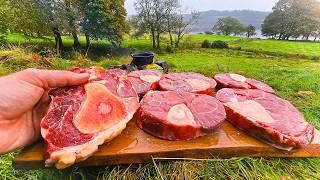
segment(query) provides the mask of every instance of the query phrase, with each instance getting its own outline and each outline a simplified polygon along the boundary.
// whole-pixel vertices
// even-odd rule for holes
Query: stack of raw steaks
[[[256,138],[277,148],[285,150],[291,150],[312,142],[315,129],[306,122],[302,114],[289,102],[276,96],[273,89],[269,86],[257,80],[249,79],[237,74],[218,74],[213,78],[209,78],[197,73],[174,73],[164,74],[156,70],[145,70],[128,73],[120,69],[106,70],[96,67],[85,69],[74,68],[70,70],[77,73],[89,73],[90,77],[88,83],[81,85],[50,90],[51,103],[48,111],[41,123],[41,133],[47,144],[47,155],[46,166],[54,165],[59,169],[67,167],[75,163],[86,159],[98,150],[99,145],[112,140],[126,128],[126,124],[137,114],[137,125],[145,132],[162,139],[169,140],[188,140],[213,133],[226,119],[235,126]]]

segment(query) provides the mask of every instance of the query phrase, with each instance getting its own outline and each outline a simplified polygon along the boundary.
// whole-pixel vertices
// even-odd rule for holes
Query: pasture
[[[211,77],[217,73],[226,72],[242,72],[245,76],[263,81],[273,87],[279,96],[289,100],[305,115],[306,120],[319,129],[320,123],[320,42],[302,42],[252,39],[211,35],[191,35],[186,38],[181,47],[173,53],[159,52],[155,59],[164,59],[169,63],[170,71],[182,72],[187,71],[198,72]],[[183,161],[163,163],[154,163],[142,165],[114,166],[94,168],[81,168],[75,167],[60,171],[53,169],[44,169],[29,171],[13,170],[11,162],[17,152],[0,156],[0,179],[75,179],[79,178],[90,179],[190,179],[299,179],[320,179],[320,159],[312,158],[283,159],[277,158],[246,158],[216,159],[205,161]],[[56,57],[52,55],[45,57],[38,55],[40,50],[29,47],[39,45],[52,47],[54,42],[52,38],[31,38],[18,34],[10,34],[8,40],[10,45],[4,45],[0,51],[0,56],[9,55],[10,59],[4,62],[0,62],[0,75],[4,75],[30,67],[50,69],[63,69],[74,66],[84,67],[96,65],[107,68],[111,65],[127,63],[130,61],[129,52],[151,49],[150,40],[146,38],[136,39],[126,38],[121,47],[127,51],[110,56],[101,52],[98,57],[94,56],[85,56],[80,52],[69,52],[61,57]],[[200,49],[200,43],[206,39],[210,41],[219,40],[225,41],[230,45],[231,49]],[[93,46],[102,46],[109,45],[107,41],[93,41]],[[72,46],[72,39],[66,36],[62,38],[66,46]],[[299,91],[309,91],[313,94],[309,96],[300,96]],[[187,48],[190,43],[196,44],[194,49]],[[80,37],[80,42],[84,45],[84,37]]]

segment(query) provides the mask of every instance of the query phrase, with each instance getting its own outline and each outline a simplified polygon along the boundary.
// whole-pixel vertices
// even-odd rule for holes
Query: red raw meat
[[[140,97],[144,96],[148,91],[152,90],[156,90],[158,87],[159,81],[161,78],[162,74],[160,71],[156,70],[141,70],[139,71],[134,71],[128,74],[129,79],[133,85],[133,86]]]
[[[218,87],[221,88],[230,88],[249,89],[258,89],[266,92],[273,93],[274,93],[274,91],[271,87],[266,84],[256,80],[252,79],[244,78],[246,77],[236,74],[218,74],[214,77],[218,84]]]
[[[84,160],[97,151],[99,145],[111,140],[122,132],[128,122],[139,107],[139,99],[129,80],[124,77],[118,77],[124,72],[121,70],[111,70],[109,71],[95,67],[88,69],[83,69],[75,68],[71,70],[79,73],[90,72],[90,78],[88,83],[80,86],[75,86],[55,89],[50,91],[49,94],[52,100],[47,113],[41,122],[41,132],[43,137],[47,143],[47,149],[48,159],[45,161],[47,166],[54,165],[60,169],[70,166],[76,162]]]
[[[214,79],[206,77],[200,74],[191,72],[189,73],[170,73],[163,76],[159,82],[160,90],[165,91],[179,91],[195,93],[200,94],[209,94],[212,92],[216,85],[216,81]]]
[[[305,144],[309,144],[313,140],[314,132],[314,128],[306,122],[302,114],[289,102],[269,93],[259,90],[255,90],[233,89],[225,88],[218,91],[216,96],[218,100],[224,103],[227,115],[227,120],[231,122],[236,127],[243,130],[249,134],[277,148],[290,151],[294,148],[299,147]]]
[[[170,140],[187,140],[192,139],[211,133],[219,127],[226,118],[226,114],[223,105],[214,97],[207,95],[199,95],[191,93],[174,91],[151,91],[145,95],[141,102],[141,106],[138,112],[138,118],[137,123],[140,128],[153,135],[160,138]]]

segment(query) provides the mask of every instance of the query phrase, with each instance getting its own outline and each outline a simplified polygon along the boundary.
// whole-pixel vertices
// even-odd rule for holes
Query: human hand
[[[89,74],[79,74],[67,71],[56,71],[32,69],[29,69],[7,76],[0,78],[0,154],[10,152],[15,150],[18,148],[26,146],[38,140],[40,136],[40,122],[45,114],[49,104],[49,98],[46,91],[52,88],[84,84],[89,79]]]

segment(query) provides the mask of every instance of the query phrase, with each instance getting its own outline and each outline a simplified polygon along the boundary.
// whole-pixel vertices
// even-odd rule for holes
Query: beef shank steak
[[[218,100],[224,103],[227,115],[227,120],[231,122],[236,127],[243,130],[249,134],[277,148],[290,151],[294,148],[299,147],[305,144],[309,144],[313,140],[314,128],[306,122],[302,114],[289,102],[274,95],[260,90],[244,89],[235,89],[225,88],[218,91],[216,96]]]
[[[262,82],[252,79],[250,79],[238,74],[218,74],[213,78],[217,81],[219,89],[220,88],[230,88],[249,89],[258,89],[266,92],[273,93],[274,93],[274,90],[268,85]]]
[[[161,79],[159,83],[160,90],[165,91],[178,91],[189,92],[199,94],[210,94],[216,86],[217,85],[215,80],[211,78],[205,77],[204,75],[197,73],[190,72],[188,73],[171,73],[164,75]]]
[[[207,95],[199,95],[187,92],[169,91],[150,91],[142,98],[141,105],[138,111],[138,118],[137,123],[140,128],[153,135],[160,138],[170,140],[189,140],[211,133],[220,126],[225,119],[226,115],[223,105],[214,97]]]
[[[82,73],[90,73],[89,82],[83,85],[55,89],[50,91],[51,103],[48,112],[41,122],[41,133],[47,144],[47,151],[48,159],[45,161],[47,166],[54,165],[60,169],[68,167],[76,162],[84,160],[97,151],[99,145],[111,140],[122,132],[128,122],[139,107],[139,99],[129,80],[124,77],[118,75],[124,73],[120,70],[112,70],[108,71],[95,67],[88,69],[72,69],[73,72]]]
[[[140,97],[144,96],[148,91],[152,90],[156,90],[158,87],[159,81],[161,78],[162,74],[160,71],[156,70],[141,70],[139,71],[134,71],[128,74],[128,78],[131,82],[136,91]]]

